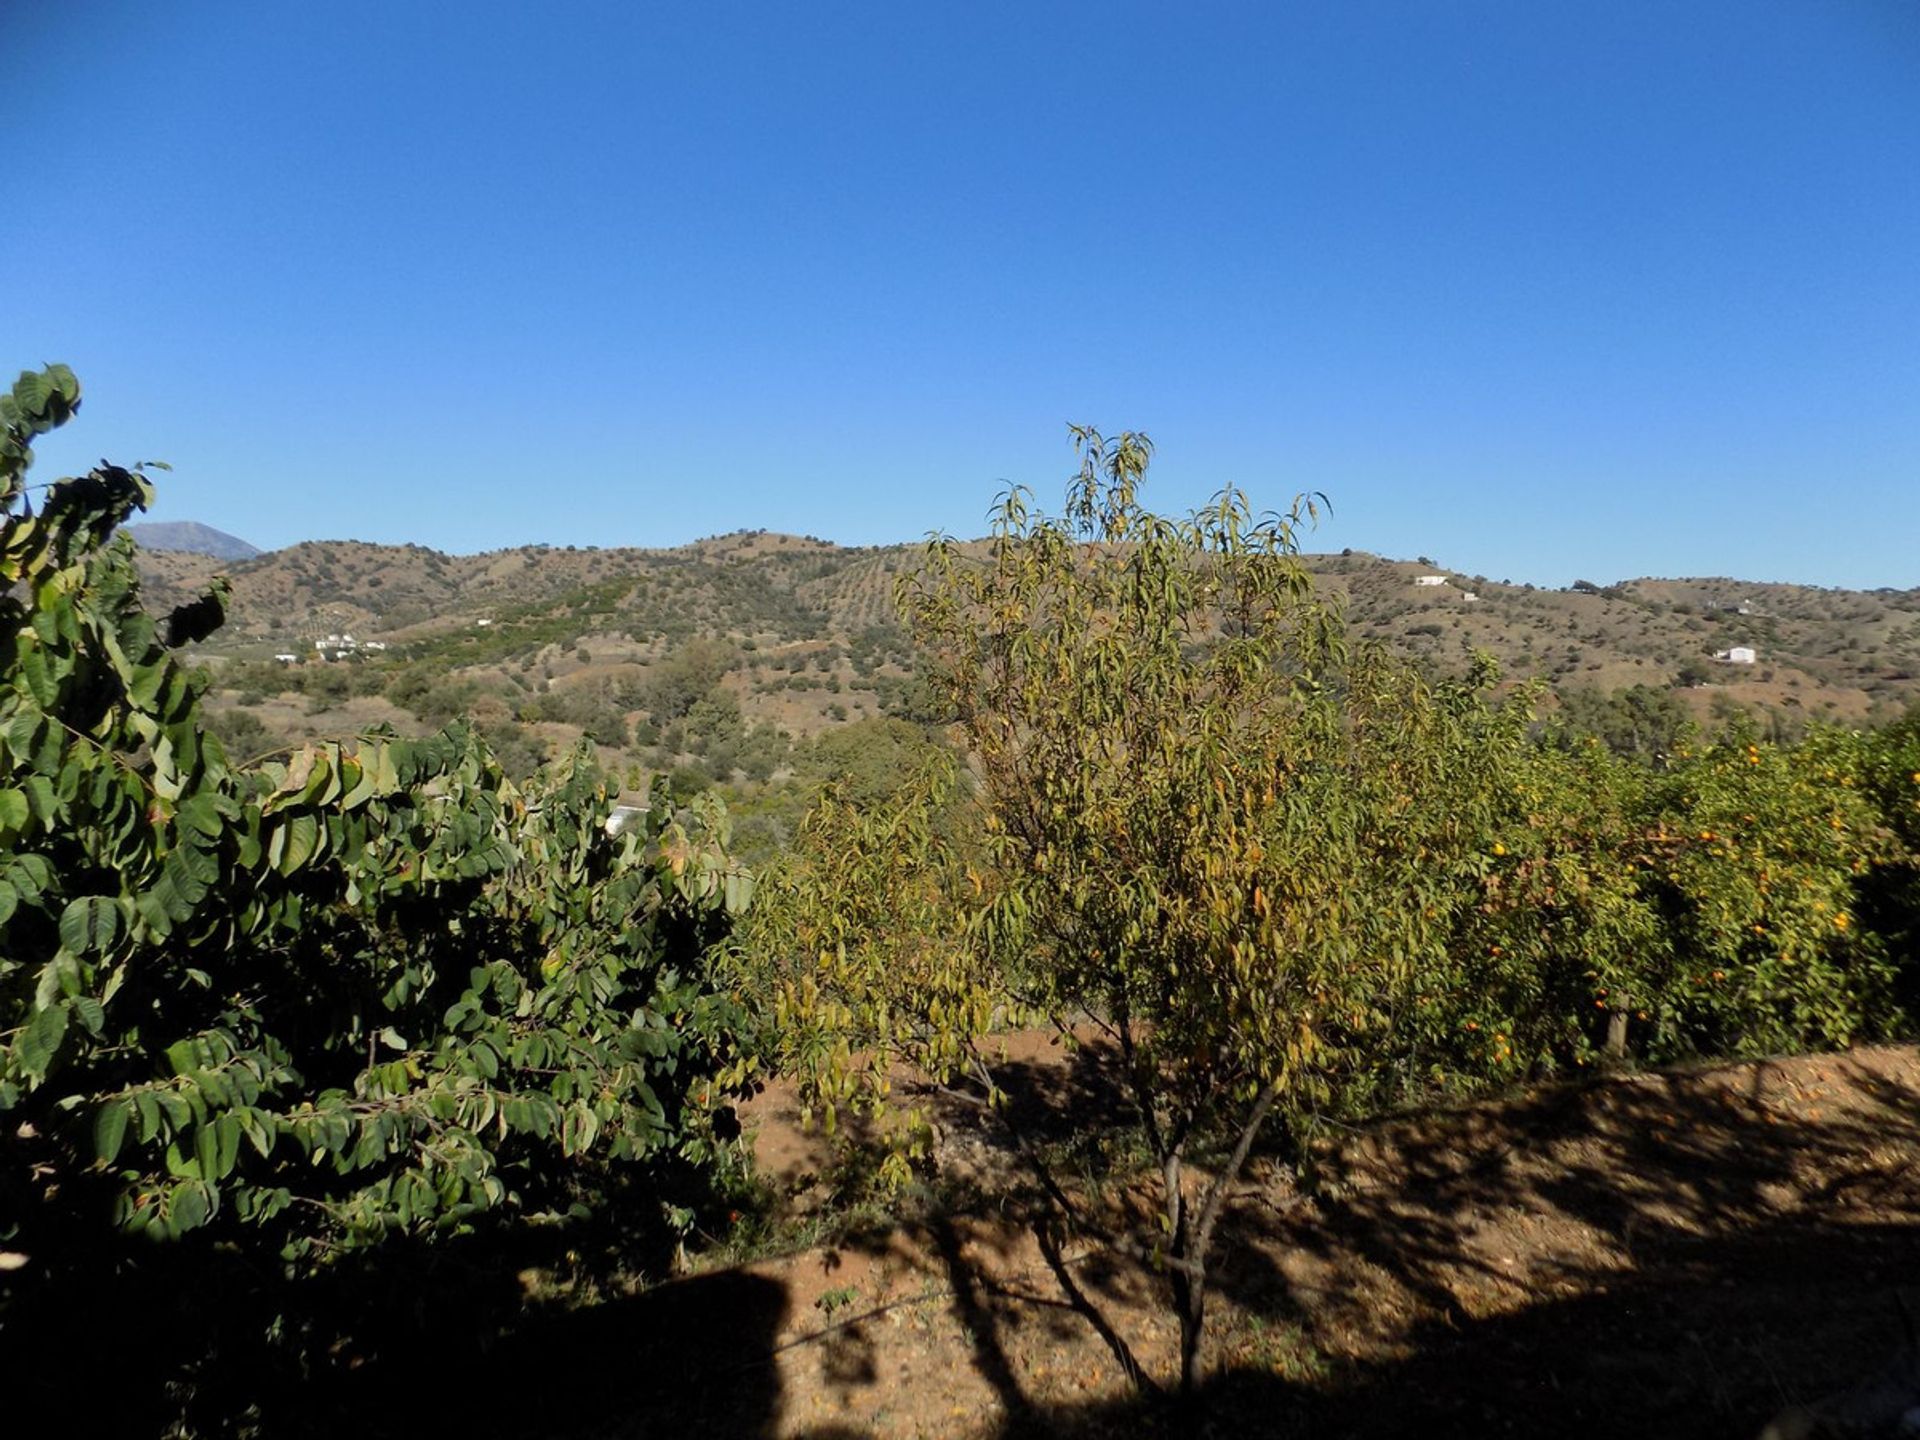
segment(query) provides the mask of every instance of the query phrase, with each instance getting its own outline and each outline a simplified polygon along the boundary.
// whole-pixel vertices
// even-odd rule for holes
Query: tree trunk
[[[1206,1264],[1215,1231],[1232,1186],[1237,1180],[1280,1089],[1276,1080],[1265,1083],[1240,1131],[1232,1153],[1199,1198],[1197,1214],[1186,1205],[1178,1187],[1179,1173],[1177,1156],[1164,1174],[1170,1186],[1168,1212],[1172,1225],[1170,1251],[1174,1295],[1181,1322],[1181,1368],[1179,1394],[1190,1397],[1199,1379],[1199,1351],[1204,1322],[1207,1279]]]
[[[1163,1163],[1164,1202],[1168,1226],[1167,1262],[1175,1309],[1181,1326],[1179,1393],[1184,1397],[1191,1393],[1198,1378],[1198,1353],[1204,1310],[1204,1270],[1196,1263],[1193,1253],[1196,1236],[1185,1201],[1182,1160],[1177,1152],[1166,1157]]]
[[[1617,1009],[1609,1013],[1605,1048],[1608,1055],[1616,1059],[1625,1059],[1627,1052],[1628,1015],[1626,1011]]]
[[[1192,1396],[1199,1379],[1199,1351],[1204,1326],[1207,1276],[1200,1260],[1176,1257],[1177,1268],[1173,1271],[1175,1297],[1181,1325],[1179,1393],[1183,1398]]]

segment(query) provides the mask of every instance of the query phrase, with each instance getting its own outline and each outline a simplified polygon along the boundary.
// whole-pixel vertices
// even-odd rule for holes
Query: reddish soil
[[[1186,1411],[1134,1388],[1127,1365],[1163,1382],[1174,1372],[1174,1337],[1158,1276],[1085,1240],[1053,1238],[1019,1196],[1008,1157],[953,1106],[943,1113],[940,1163],[974,1175],[979,1202],[837,1247],[689,1278],[587,1317],[590,1351],[631,1345],[630,1382],[598,1395],[591,1414],[545,1417],[571,1435],[829,1437],[1077,1435],[1470,1436],[1751,1436],[1781,1407],[1857,1381],[1891,1355],[1903,1338],[1897,1292],[1920,1289],[1920,1053],[1886,1048],[1680,1073],[1627,1076],[1390,1121],[1354,1135],[1325,1157],[1330,1183],[1312,1202],[1294,1196],[1277,1170],[1256,1160],[1220,1244],[1205,1393]],[[1070,1127],[1093,1106],[1113,1106],[1097,1049],[1069,1056],[1022,1037],[1012,1056],[1028,1121]],[[767,1168],[804,1204],[828,1155],[776,1093],[750,1111]]]

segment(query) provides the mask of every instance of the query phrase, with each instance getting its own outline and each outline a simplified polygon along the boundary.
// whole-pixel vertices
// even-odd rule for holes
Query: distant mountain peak
[[[196,521],[142,522],[124,527],[140,546],[148,550],[185,552],[210,556],[217,559],[234,561],[251,559],[265,552],[244,540]]]

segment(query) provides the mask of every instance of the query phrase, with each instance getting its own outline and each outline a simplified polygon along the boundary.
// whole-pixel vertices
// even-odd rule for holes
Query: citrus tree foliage
[[[1862,887],[1860,918],[1863,928],[1881,936],[1888,952],[1900,965],[1897,1000],[1908,1013],[1920,1014],[1920,708],[1917,704],[1902,718],[1862,742],[1859,782],[1891,836],[1898,860],[1877,870]]]
[[[1800,745],[1785,749],[1734,736],[1688,757],[1657,785],[1651,828],[1643,828],[1629,861],[1658,917],[1660,944],[1648,948],[1637,990],[1622,1001],[1651,1026],[1650,1050],[1756,1054],[1847,1045],[1860,1033],[1887,1029],[1895,966],[1882,936],[1859,923],[1859,895],[1876,874],[1906,858],[1860,782],[1867,751],[1858,735],[1817,728]]]
[[[170,1241],[202,1235],[302,1269],[391,1234],[427,1238],[472,1228],[488,1215],[535,1214],[578,1202],[591,1169],[706,1159],[712,1140],[700,1100],[736,1011],[706,977],[702,954],[746,896],[718,811],[679,815],[658,803],[614,839],[607,834],[608,789],[583,759],[516,787],[465,725],[419,741],[372,734],[353,746],[318,745],[252,769],[236,768],[203,724],[196,684],[168,648],[210,632],[222,617],[218,591],[157,620],[140,606],[130,542],[112,532],[154,493],[144,473],[107,464],[29,497],[25,480],[32,439],[72,415],[80,390],[68,370],[23,376],[0,411],[0,1123],[0,1239],[21,1281],[76,1261],[106,1226]]]
[[[1453,933],[1422,979],[1414,1004],[1409,1058],[1418,1072],[1409,1088],[1452,1090],[1584,1064],[1599,1050],[1621,1002],[1641,984],[1658,941],[1658,917],[1645,902],[1628,858],[1648,802],[1643,771],[1596,744],[1565,749],[1507,738],[1481,747],[1476,758],[1485,829],[1472,840],[1484,859],[1478,881],[1456,899]]]
[[[1498,803],[1483,841],[1490,860],[1476,903],[1467,906],[1422,1004],[1441,1027],[1432,1037],[1450,1079],[1517,1078],[1590,1061],[1603,1047],[1653,1060],[1844,1046],[1859,1037],[1896,1033],[1906,1024],[1896,994],[1902,948],[1891,932],[1911,904],[1890,903],[1912,871],[1913,844],[1902,839],[1868,777],[1879,774],[1892,804],[1898,797],[1885,741],[1817,728],[1799,746],[1781,747],[1736,734],[1698,750],[1681,747],[1658,772],[1614,755],[1596,743],[1486,751],[1486,773]]]

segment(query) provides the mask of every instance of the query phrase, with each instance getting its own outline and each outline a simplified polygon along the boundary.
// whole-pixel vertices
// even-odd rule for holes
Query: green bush
[[[131,543],[112,532],[154,493],[143,473],[110,465],[52,485],[32,511],[21,503],[32,439],[71,416],[80,392],[67,370],[23,377],[0,403],[0,1124],[1,1336],[53,1362],[89,1323],[89,1300],[130,1294],[179,1255],[235,1271],[268,1295],[239,1327],[224,1307],[177,1296],[180,1322],[148,1334],[140,1357],[193,1356],[202,1380],[166,1392],[229,1419],[243,1408],[205,1377],[209,1352],[246,1372],[278,1345],[291,1374],[326,1366],[336,1337],[319,1332],[303,1296],[368,1253],[589,1220],[606,1195],[666,1207],[682,1174],[716,1166],[727,1098],[711,1083],[735,1024],[735,1005],[710,979],[704,956],[750,893],[747,875],[726,856],[724,815],[711,802],[679,813],[664,794],[616,839],[605,830],[610,787],[582,757],[517,786],[473,730],[460,724],[419,742],[378,733],[248,769],[235,768],[172,647],[201,639],[221,622],[219,590],[156,620],[141,607]]]

